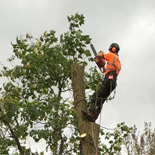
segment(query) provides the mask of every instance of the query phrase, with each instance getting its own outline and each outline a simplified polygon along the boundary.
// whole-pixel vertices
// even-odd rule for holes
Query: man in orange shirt
[[[101,112],[103,103],[105,102],[107,98],[110,94],[116,87],[117,81],[117,76],[118,76],[121,69],[121,63],[119,59],[118,53],[120,49],[119,45],[116,43],[112,43],[109,48],[109,53],[105,53],[102,51],[100,51],[97,55],[97,57],[102,58],[103,58],[106,60],[107,64],[105,68],[105,78],[99,86],[98,89],[98,91],[93,94],[92,97],[89,107],[87,112],[86,112],[82,110],[82,112],[86,117],[89,121],[94,122],[98,117],[98,116],[100,113]]]

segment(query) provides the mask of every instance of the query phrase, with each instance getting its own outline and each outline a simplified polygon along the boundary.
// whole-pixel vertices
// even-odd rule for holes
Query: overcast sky
[[[77,12],[85,16],[85,24],[82,28],[83,33],[90,35],[93,43],[98,51],[103,50],[104,52],[108,52],[109,45],[113,42],[117,42],[120,46],[120,57],[122,64],[122,69],[118,78],[118,85],[115,99],[107,103],[105,103],[102,112],[102,126],[109,128],[114,128],[116,124],[124,121],[127,125],[132,126],[136,124],[139,129],[143,129],[145,120],[147,122],[152,122],[152,125],[155,129],[155,80],[154,82],[155,75],[154,70],[155,72],[155,0],[0,0],[0,60],[3,64],[8,65],[7,59],[12,55],[12,48],[10,43],[15,41],[16,37],[21,35],[23,36],[27,33],[31,34],[36,38],[45,32],[53,29],[57,31],[57,36],[64,32],[68,31],[68,25],[67,16],[73,15]],[[0,85],[4,82],[0,79]]]

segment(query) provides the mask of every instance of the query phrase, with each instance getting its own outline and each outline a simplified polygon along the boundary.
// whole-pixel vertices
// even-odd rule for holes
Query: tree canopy
[[[1,147],[7,154],[10,147],[14,147],[22,154],[31,152],[32,151],[21,144],[24,143],[28,135],[32,137],[37,143],[41,139],[45,140],[47,144],[46,149],[51,151],[55,154],[65,153],[65,151],[72,152],[71,150],[76,147],[74,143],[77,132],[76,129],[70,136],[70,140],[64,133],[64,129],[67,127],[73,127],[75,122],[73,107],[71,103],[73,100],[65,96],[66,92],[71,92],[71,77],[70,65],[75,62],[80,62],[87,66],[86,60],[91,60],[91,56],[90,51],[86,49],[86,45],[90,43],[91,38],[87,35],[83,35],[81,30],[79,28],[84,22],[84,16],[77,13],[75,16],[68,17],[69,24],[69,31],[61,35],[59,39],[55,36],[56,31],[52,30],[48,32],[46,31],[41,35],[39,39],[34,39],[33,36],[27,33],[25,37],[16,37],[16,43],[12,43],[13,51],[13,55],[9,60],[12,65],[11,69],[4,65],[0,75],[8,78],[8,82],[4,83],[4,86],[1,92],[0,104],[1,130],[0,129],[1,135],[0,139],[1,143]],[[15,65],[16,59],[20,60],[20,65]],[[73,145],[67,145],[72,143]]]

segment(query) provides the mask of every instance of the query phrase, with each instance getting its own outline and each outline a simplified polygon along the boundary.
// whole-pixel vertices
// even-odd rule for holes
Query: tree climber
[[[105,53],[102,51],[100,51],[97,55],[97,57],[105,59],[107,63],[104,71],[105,77],[101,84],[99,86],[97,92],[94,92],[91,99],[90,104],[88,108],[87,112],[83,110],[82,111],[82,112],[86,117],[89,121],[94,122],[98,117],[98,116],[100,113],[101,112],[103,103],[105,102],[107,98],[116,87],[117,81],[117,77],[121,69],[121,62],[120,62],[118,53],[120,49],[119,45],[116,43],[112,43],[109,48],[109,53]],[[103,66],[102,66],[103,68],[105,67]]]

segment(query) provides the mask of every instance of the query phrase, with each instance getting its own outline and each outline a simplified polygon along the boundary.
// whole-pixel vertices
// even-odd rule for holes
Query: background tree
[[[151,128],[151,123],[146,123],[145,121],[145,124],[144,129],[142,134],[140,134],[137,130],[136,126],[134,126],[131,132],[132,133],[127,136],[127,137],[123,139],[124,149],[127,153],[129,155],[136,155],[134,154],[143,155],[154,155],[155,153],[155,128],[153,131]]]
[[[37,155],[39,152],[32,152],[31,148],[26,148],[26,139],[28,135],[33,138],[35,142],[39,142],[42,138],[46,143],[46,151],[51,151],[53,155],[72,154],[74,153],[81,154],[80,139],[72,102],[73,102],[71,80],[71,71],[70,67],[74,62],[78,62],[86,66],[88,61],[92,61],[91,52],[86,48],[91,40],[89,35],[84,35],[79,28],[84,22],[84,16],[77,13],[74,16],[68,17],[69,25],[69,31],[61,35],[59,39],[55,36],[55,30],[48,31],[50,32],[45,31],[38,39],[34,39],[32,35],[28,34],[24,37],[16,37],[16,43],[12,43],[13,50],[13,54],[9,60],[12,67],[10,68],[4,66],[1,72],[1,76],[5,77],[9,80],[2,86],[0,98],[0,151],[4,154],[9,154],[9,150],[11,149],[13,153],[11,154],[28,154]],[[101,78],[101,75],[97,72],[96,68],[92,68],[89,73],[85,74],[86,89],[90,89],[95,90],[95,85],[99,82],[95,79]],[[113,143],[109,141],[112,145],[111,153],[115,151],[121,151],[115,147],[119,142],[114,143],[119,137],[118,135],[113,142]],[[99,154],[105,151],[109,151],[105,145],[104,146],[100,145]],[[108,134],[107,138],[114,136],[116,134]],[[18,59],[19,64],[17,66],[16,63]],[[70,135],[66,135],[69,131]],[[128,130],[124,131],[128,133]],[[120,142],[119,143],[119,147],[120,149]]]

